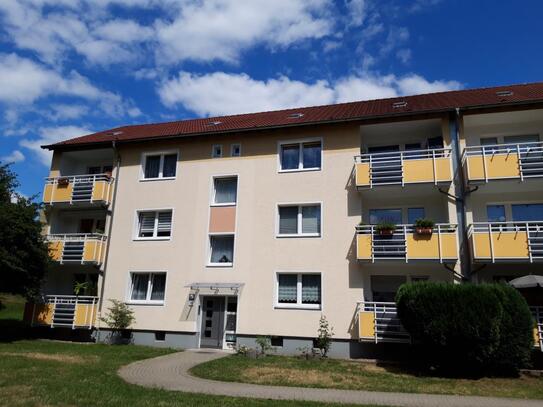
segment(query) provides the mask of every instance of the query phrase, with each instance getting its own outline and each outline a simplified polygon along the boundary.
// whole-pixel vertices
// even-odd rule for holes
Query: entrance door
[[[219,296],[202,297],[201,333],[200,347],[211,348],[222,348],[223,343],[224,327],[225,297]]]

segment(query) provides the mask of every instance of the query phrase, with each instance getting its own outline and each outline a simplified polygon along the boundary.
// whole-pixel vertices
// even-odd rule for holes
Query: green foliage
[[[89,289],[90,283],[88,282],[76,282],[74,285],[74,293],[77,297],[78,296],[83,293],[84,293]]]
[[[327,357],[327,354],[330,348],[332,343],[333,329],[330,325],[325,316],[321,315],[319,322],[318,335],[315,342],[315,346],[319,349],[322,357]]]
[[[134,323],[135,319],[134,313],[127,304],[121,301],[113,299],[109,299],[112,305],[109,309],[108,307],[108,312],[105,316],[100,318],[101,321],[105,323],[114,331],[119,332],[124,330],[128,328]]]
[[[524,299],[513,288],[492,284],[454,284],[423,282],[401,285],[397,295],[398,315],[403,325],[423,351],[421,354],[427,363],[445,372],[465,375],[510,374],[515,373],[528,362],[533,342],[526,340],[531,334],[531,315]],[[508,352],[512,352],[510,358],[503,355]]]
[[[414,224],[415,227],[422,228],[433,228],[435,224],[435,223],[433,220],[429,219],[417,219]]]
[[[39,219],[40,217],[41,205],[33,202],[33,198],[24,198],[16,193],[16,189],[19,185],[16,175],[8,165],[0,165],[0,292],[7,292],[15,294],[21,294],[27,297],[36,296],[39,292],[41,281],[50,264],[48,247],[42,234],[42,225]]]
[[[396,224],[395,224],[391,222],[383,221],[376,225],[375,229],[377,232],[388,231],[394,231],[396,228]]]
[[[255,341],[259,348],[259,351],[261,355],[265,355],[270,351],[273,349],[271,343],[271,337],[269,336],[258,336]]]

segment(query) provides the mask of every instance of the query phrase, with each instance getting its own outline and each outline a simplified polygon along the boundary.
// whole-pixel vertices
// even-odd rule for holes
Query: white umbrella
[[[527,276],[520,277],[510,281],[509,284],[516,288],[524,288],[543,287],[543,276],[537,275],[525,275]]]

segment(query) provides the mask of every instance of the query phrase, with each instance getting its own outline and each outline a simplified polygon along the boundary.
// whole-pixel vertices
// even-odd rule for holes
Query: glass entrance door
[[[202,307],[200,339],[200,347],[205,348],[222,348],[223,343],[224,331],[225,298],[226,297],[221,296],[207,296],[202,298]]]

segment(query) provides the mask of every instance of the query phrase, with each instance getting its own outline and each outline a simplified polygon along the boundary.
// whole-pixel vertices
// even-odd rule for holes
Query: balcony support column
[[[462,169],[462,161],[460,141],[460,127],[461,117],[458,107],[454,113],[449,116],[449,136],[450,136],[453,173],[454,194],[457,198],[455,200],[458,228],[459,257],[460,271],[463,278],[469,278],[471,271],[471,265],[467,233],[467,227],[465,211],[465,199],[466,195],[464,177]]]

